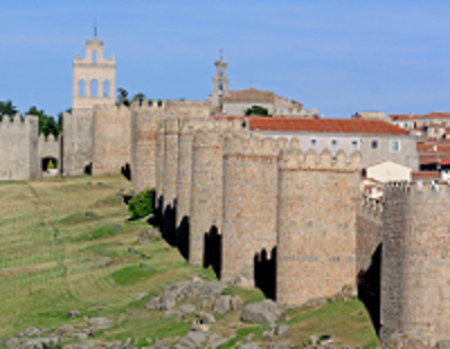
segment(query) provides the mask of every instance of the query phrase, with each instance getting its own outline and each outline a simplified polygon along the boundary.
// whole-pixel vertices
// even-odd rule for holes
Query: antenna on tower
[[[94,38],[96,41],[97,37],[97,21],[95,16],[94,25]]]
[[[221,49],[219,50],[220,56],[220,61],[223,61],[223,49]]]

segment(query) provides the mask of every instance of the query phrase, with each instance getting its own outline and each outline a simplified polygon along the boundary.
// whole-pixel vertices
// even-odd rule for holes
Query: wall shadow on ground
[[[211,266],[217,277],[220,279],[221,275],[221,268],[222,246],[222,235],[220,235],[217,226],[212,226],[208,232],[204,236],[203,267],[207,268]]]
[[[372,323],[378,335],[379,334],[380,326],[381,288],[380,290],[381,280],[381,269],[382,247],[381,242],[377,247],[371,258],[371,264],[365,272],[362,269],[358,274],[358,297],[364,304],[370,315]]]
[[[266,297],[270,299],[275,300],[276,294],[276,260],[277,248],[275,247],[271,250],[270,257],[267,252],[264,248],[261,253],[256,253],[254,257],[254,274],[255,286],[259,288],[263,292]]]

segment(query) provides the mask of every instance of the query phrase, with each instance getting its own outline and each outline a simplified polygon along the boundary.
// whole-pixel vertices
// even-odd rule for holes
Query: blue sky
[[[179,0],[117,1],[113,0],[79,1],[22,0],[18,1],[2,1],[0,7],[0,100],[11,99],[22,113],[33,104],[53,115],[71,107],[72,85],[72,65],[75,54],[84,55],[85,38],[93,36],[94,20],[98,22],[98,35],[105,40],[105,54],[108,59],[114,53],[117,61],[117,87],[124,87],[132,95],[141,92],[154,99],[206,99],[211,91],[211,80],[214,74],[213,62],[219,57],[219,49],[224,49],[231,89],[244,89],[250,87],[273,91],[282,96],[299,100],[308,108],[318,108],[325,117],[347,117],[358,110],[381,110],[390,113],[425,113],[429,111],[450,111],[450,1],[442,0],[375,0],[309,0],[247,1]]]

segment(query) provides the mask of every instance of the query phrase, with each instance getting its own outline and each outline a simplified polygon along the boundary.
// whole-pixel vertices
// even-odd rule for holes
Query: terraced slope
[[[98,338],[115,339],[125,339],[129,337],[136,339],[139,347],[146,344],[145,338],[181,338],[190,328],[190,322],[175,322],[170,318],[165,318],[163,312],[145,310],[145,305],[152,297],[160,294],[166,285],[200,274],[206,279],[215,279],[212,271],[188,265],[177,251],[158,238],[145,245],[139,245],[137,241],[139,234],[152,228],[142,221],[128,221],[129,215],[120,195],[132,189],[130,183],[118,175],[100,178],[78,177],[17,182],[0,182],[0,338],[9,337],[31,326],[42,328],[54,328],[66,323],[81,323],[86,321],[84,317],[102,316],[112,319],[116,324],[113,329],[98,334]],[[329,303],[318,309],[299,309],[289,310],[291,331],[289,336],[292,343],[302,343],[312,334],[327,333],[349,344],[375,346],[376,339],[368,316],[362,304],[356,300],[349,302]],[[216,332],[229,336],[234,330],[228,326],[238,321],[240,315],[235,312],[220,318],[213,328]],[[246,302],[262,300],[264,295],[257,290],[246,291],[232,288],[229,292],[239,294]],[[261,334],[265,325],[251,326],[242,325],[236,332],[240,337],[252,332]],[[68,318],[68,312],[75,309],[82,313],[80,317]],[[150,294],[138,301],[136,297],[144,291]],[[106,266],[98,267],[105,261]]]

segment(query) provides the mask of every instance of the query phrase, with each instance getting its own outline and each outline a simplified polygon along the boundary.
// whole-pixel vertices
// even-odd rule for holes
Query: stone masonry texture
[[[327,297],[339,292],[345,284],[355,286],[356,262],[355,258],[356,244],[356,212],[358,195],[360,158],[359,153],[354,153],[350,164],[346,164],[346,156],[343,152],[338,154],[336,161],[332,160],[330,153],[323,152],[320,156],[311,150],[304,155],[294,147],[283,152],[280,159],[279,198],[277,272],[277,301],[283,304],[292,305],[301,304],[312,298]]]
[[[190,224],[189,247],[189,263],[196,265],[201,265],[203,260],[204,244],[204,235],[214,227],[220,232],[222,227],[223,169],[223,148],[222,137],[218,131],[214,130],[207,132],[204,130],[200,130],[194,135],[192,169],[192,190],[190,206]]]
[[[277,224],[278,156],[278,144],[272,139],[262,139],[257,136],[246,138],[232,135],[226,138],[225,142],[224,169],[224,216],[223,229],[222,280],[231,281],[239,276],[243,276],[250,280],[254,277],[254,256],[264,250],[268,253],[276,246]]]
[[[131,155],[130,151],[131,145],[131,116],[130,109],[123,106],[98,106],[94,108],[93,147],[93,175],[102,175],[107,174],[120,173],[122,167],[131,164]]]
[[[385,208],[383,212],[384,229],[383,238],[381,314],[381,340],[386,343],[391,333],[400,332],[408,339],[421,341],[433,345],[439,340],[450,339],[450,257],[448,248],[450,244],[450,216],[448,212],[450,201],[450,188],[446,185],[395,183],[385,187]]]

